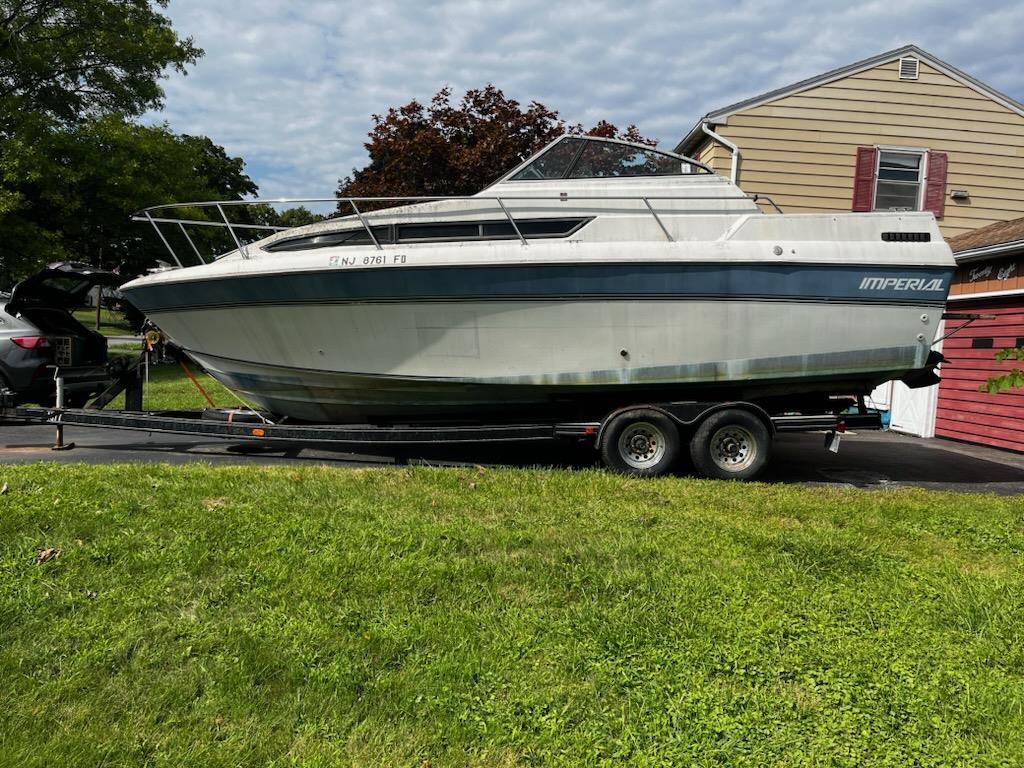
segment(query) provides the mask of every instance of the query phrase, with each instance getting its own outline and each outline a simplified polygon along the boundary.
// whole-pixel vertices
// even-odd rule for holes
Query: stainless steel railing
[[[164,204],[144,208],[132,215],[133,220],[150,224],[178,267],[184,267],[183,263],[161,229],[160,224],[176,225],[201,263],[207,263],[186,230],[185,225],[226,228],[237,250],[244,260],[250,258],[245,244],[235,230],[284,231],[293,228],[266,224],[256,224],[231,222],[224,207],[259,205],[292,205],[332,203],[339,207],[347,202],[377,251],[384,249],[373,232],[368,216],[385,213],[393,215],[402,204],[448,201],[494,202],[499,207],[523,246],[529,245],[506,202],[525,201],[534,203],[580,201],[634,202],[643,204],[636,211],[625,210],[617,213],[633,213],[652,216],[668,242],[675,240],[651,201],[748,200],[756,204],[767,203],[780,213],[781,209],[768,197],[763,195],[701,196],[635,196],[573,195],[562,193],[556,196],[427,196],[294,198],[259,199],[193,202]],[[164,215],[152,215],[184,208],[214,208],[217,212],[221,221],[186,218]],[[379,203],[383,202],[399,204],[368,212],[362,211],[357,203]]]

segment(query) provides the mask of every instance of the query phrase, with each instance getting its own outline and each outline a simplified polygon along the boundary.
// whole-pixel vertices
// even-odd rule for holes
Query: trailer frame
[[[688,442],[693,456],[701,425],[716,415],[729,414],[742,420],[745,413],[764,426],[768,443],[760,447],[759,465],[740,479],[754,475],[767,460],[771,442],[779,432],[826,431],[826,447],[838,451],[839,435],[848,429],[871,430],[882,429],[881,413],[866,409],[863,397],[837,397],[835,410],[821,413],[771,413],[755,402],[686,400],[636,403],[617,408],[597,419],[557,421],[543,418],[533,421],[474,423],[323,424],[275,422],[272,415],[246,409],[208,409],[201,411],[147,411],[141,409],[144,380],[141,372],[146,356],[145,350],[134,361],[124,360],[112,367],[113,384],[86,408],[64,408],[65,381],[81,373],[73,369],[56,369],[57,401],[56,407],[29,407],[16,405],[11,392],[0,392],[0,417],[31,423],[54,425],[56,432],[55,450],[70,450],[75,444],[63,441],[66,427],[96,428],[240,440],[254,443],[317,446],[425,446],[565,440],[591,444],[610,468],[636,475],[662,475]],[[621,428],[623,420],[644,423],[648,428],[630,444],[637,450],[653,453],[651,442],[673,443],[671,455],[663,462],[644,463],[617,459],[607,431]],[[129,408],[107,411],[106,406],[123,390]],[[733,476],[708,464],[704,474],[723,477]],[[647,423],[661,419],[660,429]],[[843,412],[856,405],[856,412]],[[620,444],[620,453],[629,451]]]

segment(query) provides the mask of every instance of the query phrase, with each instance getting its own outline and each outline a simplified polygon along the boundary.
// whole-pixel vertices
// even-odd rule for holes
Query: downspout
[[[732,156],[731,163],[730,180],[734,185],[738,185],[741,159],[741,152],[738,146],[715,132],[709,127],[709,123],[705,121],[701,125],[703,132],[730,150]]]

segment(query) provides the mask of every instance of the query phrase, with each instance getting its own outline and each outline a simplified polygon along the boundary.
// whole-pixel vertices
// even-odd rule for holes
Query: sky
[[[1024,7],[1020,0],[978,0],[974,2],[783,0],[605,2],[597,0],[453,0],[410,2],[370,0],[171,0],[166,12],[180,36],[191,36],[206,53],[185,75],[171,74],[164,82],[165,108],[144,118],[151,123],[166,121],[176,132],[206,135],[242,159],[264,197],[331,197],[339,179],[367,162],[365,144],[373,115],[415,99],[426,101],[446,84],[457,94],[491,83],[524,105],[536,100],[568,120],[590,126],[604,118],[622,128],[631,123],[669,150],[706,112],[912,42],[1018,101],[1024,101]]]

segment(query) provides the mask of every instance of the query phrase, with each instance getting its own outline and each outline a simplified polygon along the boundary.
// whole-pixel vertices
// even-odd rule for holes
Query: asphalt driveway
[[[328,463],[339,466],[387,465],[406,462],[421,464],[473,464],[520,466],[541,465],[576,468],[594,465],[597,459],[592,449],[557,442],[510,445],[449,446],[405,449],[404,453],[368,447],[359,453],[328,448],[310,448],[126,431],[66,427],[65,440],[74,442],[76,447],[68,451],[51,451],[55,429],[46,425],[0,422],[0,464],[12,464],[41,461],[100,463],[137,462],[264,464]],[[893,433],[868,433],[845,435],[838,455],[825,451],[821,434],[783,434],[776,440],[774,458],[761,479],[768,482],[833,485],[880,489],[906,486],[1024,496],[1024,455],[937,439],[919,439]]]

